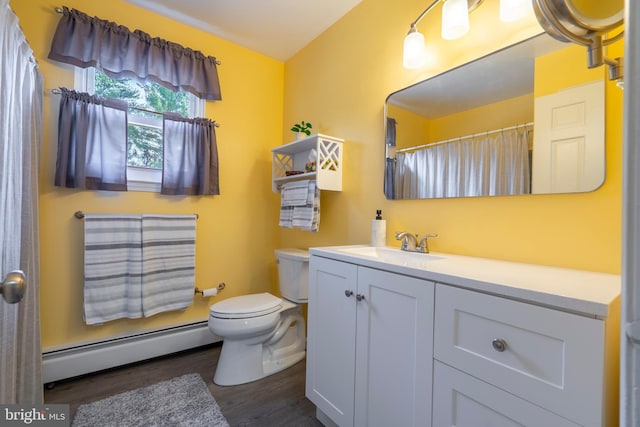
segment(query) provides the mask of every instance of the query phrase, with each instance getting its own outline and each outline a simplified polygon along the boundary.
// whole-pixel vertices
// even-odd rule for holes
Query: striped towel
[[[320,190],[318,189],[314,180],[304,180],[285,184],[281,194],[281,199],[280,220],[279,225],[286,228],[291,228],[296,227],[308,231],[317,232],[319,228],[320,214]],[[293,206],[290,205],[285,202],[285,196],[286,190],[289,185],[294,185],[297,191],[299,191],[300,183],[304,183],[304,186],[306,195],[305,200]]]
[[[93,325],[120,318],[139,318],[143,316],[142,307],[142,283],[141,279],[142,261],[141,217],[137,215],[85,214],[84,225],[84,265],[83,316],[86,324]]]
[[[308,190],[310,183],[316,181],[304,180],[285,183],[281,191],[281,206],[303,206],[307,203],[308,197]]]
[[[195,283],[195,253],[196,219],[195,215],[162,215],[144,214],[142,218],[142,245],[143,249],[142,284],[142,304],[144,316],[147,317],[161,312],[184,309],[193,303]]]

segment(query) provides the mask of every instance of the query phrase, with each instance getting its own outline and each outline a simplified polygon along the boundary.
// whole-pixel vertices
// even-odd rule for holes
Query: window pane
[[[133,166],[160,169],[162,168],[162,129],[160,128],[129,124],[128,129],[129,136],[128,141],[128,165]]]
[[[95,70],[95,94],[101,96],[121,99],[126,101],[129,105],[129,112],[128,165],[132,166],[162,169],[162,112],[175,112],[187,117],[191,116],[189,109],[191,95],[185,92],[174,92],[156,83],[149,82],[141,83],[132,79],[113,79],[98,70]]]
[[[185,116],[189,116],[189,94],[185,92],[174,92],[156,83],[148,82],[144,84],[132,79],[112,79],[96,69],[95,74],[95,93],[100,96],[116,98],[122,99],[128,102],[130,107],[139,108],[161,113],[164,112],[174,112],[179,113]]]

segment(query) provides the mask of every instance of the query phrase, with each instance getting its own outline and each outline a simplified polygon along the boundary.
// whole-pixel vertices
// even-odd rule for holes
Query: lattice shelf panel
[[[316,134],[300,140],[272,149],[273,158],[272,163],[272,175],[273,183],[272,188],[274,192],[279,192],[282,185],[287,182],[305,179],[315,179],[319,188],[323,190],[342,191],[342,176],[343,140],[338,138],[320,134]]]

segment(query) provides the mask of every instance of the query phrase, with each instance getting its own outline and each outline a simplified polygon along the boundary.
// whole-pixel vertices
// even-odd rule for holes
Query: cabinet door
[[[429,426],[431,421],[432,359],[432,337],[434,310],[434,286],[432,282],[361,267],[358,270],[358,295],[362,297],[357,304],[355,424],[359,426],[404,426]]]
[[[355,344],[357,267],[351,264],[329,260],[311,255],[309,269],[308,324],[306,390],[306,396],[326,415],[339,426],[353,426]]]
[[[603,321],[512,300],[438,284],[436,292],[437,303],[435,318],[436,331],[434,355],[436,359],[560,415],[590,426],[603,425],[603,413],[605,397],[604,352],[605,330]]]
[[[552,426],[557,427],[577,427],[578,425],[528,402],[437,361],[434,362],[434,382],[433,425],[440,427],[476,427],[480,426],[503,427],[539,426],[544,427]]]

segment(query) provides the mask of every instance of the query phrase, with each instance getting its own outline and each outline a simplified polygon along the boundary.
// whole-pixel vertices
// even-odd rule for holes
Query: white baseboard
[[[52,351],[43,353],[43,380],[45,384],[64,379],[165,355],[221,341],[220,337],[214,335],[210,332],[206,321],[197,323],[101,342]]]

